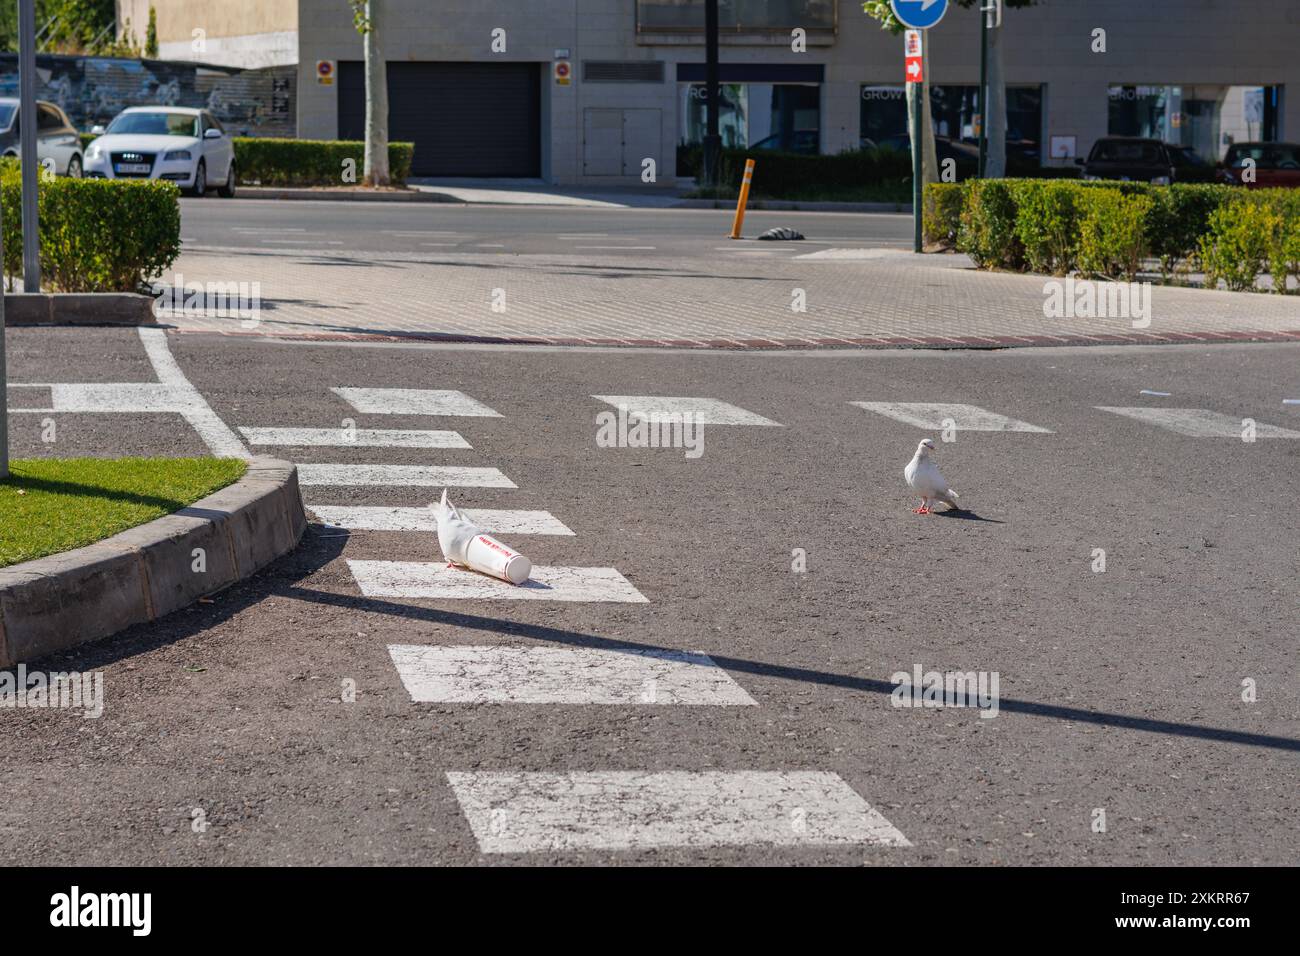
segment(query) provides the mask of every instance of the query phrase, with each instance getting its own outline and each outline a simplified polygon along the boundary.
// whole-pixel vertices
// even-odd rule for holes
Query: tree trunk
[[[930,87],[930,71],[931,59],[929,53],[929,44],[925,43],[922,51],[923,65],[923,79],[921,95],[922,111],[923,180],[925,184],[939,182],[939,174],[932,117]]]
[[[388,103],[386,81],[386,69],[379,33],[381,22],[379,11],[382,0],[369,0],[366,6],[368,28],[364,35],[364,60],[366,105],[364,167],[364,183],[371,186],[387,186],[390,181],[388,154]]]
[[[988,136],[986,174],[988,178],[1004,178],[1007,172],[1006,157],[1007,104],[1003,65],[1002,46],[1000,42],[1001,28],[989,29],[988,75],[989,101],[985,110]]]
[[[938,168],[931,112],[929,77],[929,58],[927,50],[923,47],[923,80],[921,84],[922,130],[922,183],[926,184],[938,181]],[[907,84],[908,131],[909,135],[914,127],[914,118],[911,91],[912,84]]]

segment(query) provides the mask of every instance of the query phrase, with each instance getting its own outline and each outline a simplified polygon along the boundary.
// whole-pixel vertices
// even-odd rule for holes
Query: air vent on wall
[[[598,61],[584,60],[583,65],[583,81],[601,83],[662,83],[664,79],[664,61],[646,60],[624,61]]]

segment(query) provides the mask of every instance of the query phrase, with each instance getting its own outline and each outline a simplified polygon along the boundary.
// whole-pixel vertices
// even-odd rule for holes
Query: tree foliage
[[[881,28],[895,34],[901,32],[904,28],[894,15],[891,5],[889,0],[864,0],[863,7],[865,13],[880,23]],[[1004,0],[1004,8],[1023,8],[1035,5],[1039,0]],[[963,8],[980,7],[984,6],[985,0],[952,0],[955,4]]]

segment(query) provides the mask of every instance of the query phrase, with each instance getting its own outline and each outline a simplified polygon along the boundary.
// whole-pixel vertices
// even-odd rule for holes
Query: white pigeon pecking
[[[921,506],[913,511],[917,514],[931,514],[930,502],[934,500],[946,502],[952,510],[959,510],[957,492],[948,487],[947,483],[937,466],[930,457],[930,453],[935,447],[934,442],[927,438],[919,443],[914,456],[903,472],[908,486],[920,494],[922,498]]]
[[[437,518],[439,544],[445,558],[451,565],[476,571],[520,585],[526,581],[531,573],[532,565],[530,560],[480,529],[462,516],[448,499],[445,488],[441,501],[431,505]]]
[[[466,553],[469,544],[475,536],[481,533],[479,528],[462,517],[454,505],[448,501],[446,488],[443,490],[441,501],[433,505],[437,519],[439,544],[444,557],[449,563],[463,567],[468,565]]]

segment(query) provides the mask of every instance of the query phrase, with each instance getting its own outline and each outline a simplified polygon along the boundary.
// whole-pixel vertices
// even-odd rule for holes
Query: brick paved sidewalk
[[[747,348],[822,347],[989,347],[1035,345],[1250,341],[1300,341],[1300,298],[1156,286],[1152,291],[1151,327],[1137,330],[1128,319],[1051,319],[1044,317],[1044,277],[974,271],[963,256],[919,256],[890,249],[836,251],[790,245],[772,251],[747,247],[709,257],[640,259],[624,254],[571,255],[322,253],[318,250],[188,250],[175,267],[187,286],[210,282],[259,282],[262,308],[254,328],[234,316],[163,314],[159,320],[183,330],[284,337],[410,339],[548,344]]]

